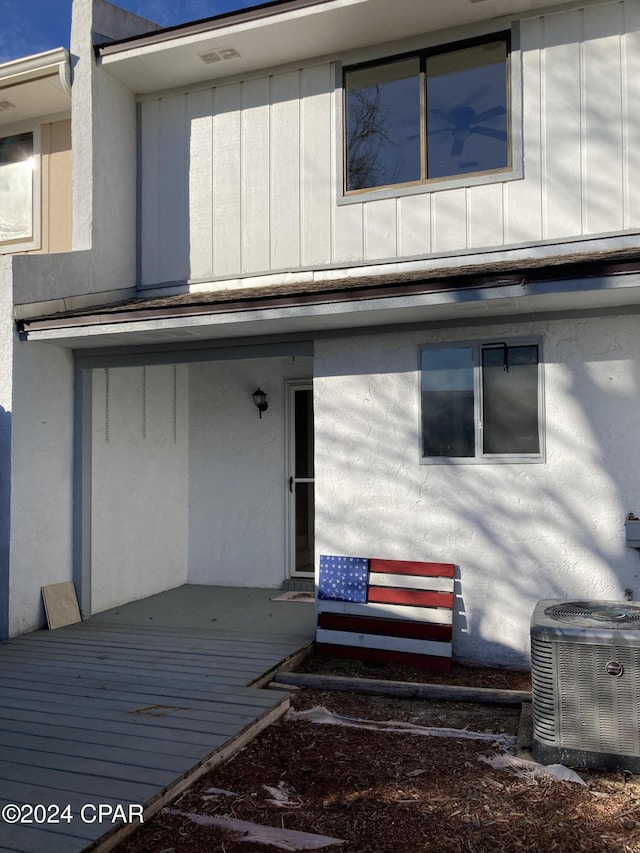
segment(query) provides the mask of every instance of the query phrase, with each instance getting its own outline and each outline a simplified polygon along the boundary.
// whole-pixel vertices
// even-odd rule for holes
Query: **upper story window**
[[[32,133],[23,133],[0,138],[0,244],[30,241],[33,236],[33,156],[34,150]]]
[[[511,167],[509,59],[510,47],[508,34],[482,42],[426,51],[347,69],[344,75],[344,137],[345,189],[347,193],[506,170]]]
[[[543,457],[542,426],[542,387],[539,345],[537,341],[483,342],[426,347],[421,350],[422,456],[425,461],[435,462],[512,461],[540,461]]]

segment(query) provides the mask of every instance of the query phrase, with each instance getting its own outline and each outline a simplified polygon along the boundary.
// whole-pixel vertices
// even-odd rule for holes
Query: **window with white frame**
[[[511,167],[511,119],[509,75],[510,40],[508,33],[486,39],[418,52],[349,68],[344,71],[344,191],[348,193],[507,170]]]
[[[497,461],[533,461],[542,459],[542,433],[541,426],[542,396],[540,346],[537,341],[495,342],[486,342],[427,347],[421,348],[421,456],[426,461],[478,461],[483,459]]]
[[[19,243],[31,240],[33,236],[33,134],[29,132],[0,138],[0,244]]]

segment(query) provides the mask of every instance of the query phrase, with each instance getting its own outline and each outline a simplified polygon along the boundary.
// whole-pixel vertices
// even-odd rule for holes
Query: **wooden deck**
[[[280,693],[247,687],[310,642],[305,636],[274,635],[264,640],[231,632],[88,622],[54,631],[41,631],[0,644],[0,808],[8,804],[70,807],[71,821],[11,825],[0,819],[0,851],[31,853],[74,853],[88,848],[113,828],[111,821],[82,822],[81,807],[86,804],[85,817],[94,818],[96,805],[148,805],[179,784],[179,780],[209,759],[242,732],[280,711],[289,698]]]

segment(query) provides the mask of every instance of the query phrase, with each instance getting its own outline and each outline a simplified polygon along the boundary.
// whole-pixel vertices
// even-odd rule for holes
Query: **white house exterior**
[[[98,0],[75,0],[72,38],[73,252],[1,262],[5,363],[0,383],[12,421],[9,549],[4,621],[9,636],[41,624],[40,586],[73,578],[85,615],[186,583],[279,587],[288,577],[307,577],[323,554],[456,563],[455,658],[519,666],[528,661],[530,614],[539,598],[640,598],[638,552],[625,544],[624,518],[640,510],[640,322],[640,3],[432,0],[286,0],[162,31]],[[269,407],[260,417],[250,395],[260,387]],[[19,333],[12,335],[11,301]]]

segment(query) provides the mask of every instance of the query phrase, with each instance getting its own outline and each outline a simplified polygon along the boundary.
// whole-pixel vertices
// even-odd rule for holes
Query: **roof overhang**
[[[229,76],[245,75],[259,70],[297,63],[319,57],[340,56],[346,52],[467,25],[498,20],[495,26],[502,28],[508,20],[532,13],[549,6],[548,0],[395,0],[277,0],[270,3],[98,46],[97,52],[100,63],[133,92],[143,94],[201,83]],[[210,62],[203,61],[202,56],[209,56]]]
[[[45,116],[68,112],[71,106],[70,86],[71,80],[69,53],[64,47],[54,50],[5,63],[0,64],[0,127]]]
[[[355,333],[375,333],[383,328],[403,329],[488,324],[555,317],[640,311],[640,270],[635,269],[618,272],[594,271],[584,278],[520,275],[473,281],[462,287],[459,282],[427,282],[418,280],[390,287],[368,286],[339,293],[328,291],[300,293],[286,297],[221,295],[215,300],[184,299],[140,300],[96,309],[22,320],[19,325],[22,337],[30,341],[48,342],[77,350],[148,346],[168,349],[176,345],[264,337],[300,335],[310,338]]]

